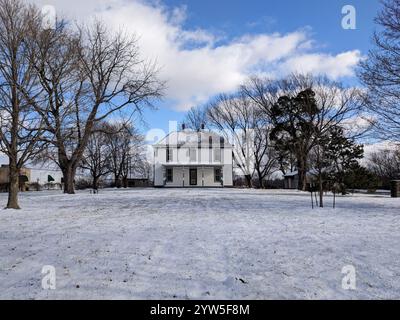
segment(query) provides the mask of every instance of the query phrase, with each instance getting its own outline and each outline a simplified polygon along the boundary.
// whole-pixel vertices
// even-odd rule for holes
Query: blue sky
[[[209,99],[219,93],[232,91],[253,73],[276,77],[295,71],[325,74],[333,79],[349,84],[358,84],[353,72],[358,63],[367,53],[371,45],[371,37],[375,28],[374,19],[380,7],[379,0],[197,0],[26,0],[40,6],[53,5],[58,15],[75,20],[88,21],[91,16],[104,20],[110,28],[118,29],[122,28],[137,35],[144,59],[157,62],[160,67],[160,77],[167,81],[168,88],[164,100],[157,104],[158,110],[148,110],[143,114],[148,126],[139,126],[145,135],[150,129],[162,129],[156,133],[161,138],[163,132],[167,133],[169,129],[169,121],[182,121],[187,110],[194,106],[206,103]],[[349,4],[356,8],[357,30],[344,30],[341,25],[342,17],[342,7]]]
[[[86,21],[91,15],[103,19],[112,28],[123,28],[139,36],[139,44],[145,59],[157,62],[161,69],[160,77],[167,81],[168,88],[163,102],[157,104],[158,111],[153,110],[145,112],[145,118],[150,128],[160,128],[167,132],[169,120],[181,121],[186,111],[194,106],[203,104],[218,93],[234,91],[249,75],[259,74],[277,78],[291,72],[300,72],[322,74],[349,84],[358,84],[354,74],[354,69],[369,49],[371,36],[375,27],[373,20],[380,7],[379,0],[217,0],[34,0],[30,0],[39,5],[53,5],[58,13],[71,18]],[[357,30],[343,30],[341,22],[343,17],[342,9],[346,4],[356,7]]]
[[[201,28],[224,32],[231,37],[238,37],[245,33],[269,33],[274,32],[287,33],[303,27],[310,26],[317,41],[328,46],[326,50],[333,52],[358,48],[367,51],[369,44],[369,39],[374,28],[373,20],[380,6],[378,0],[262,0],[201,0],[184,1],[176,0],[164,0],[168,6],[176,6],[185,5],[188,9],[188,18],[185,24],[188,28]],[[357,30],[348,31],[341,28],[342,8],[346,5],[353,5],[357,11]]]
[[[226,40],[239,37],[245,34],[268,34],[278,32],[282,34],[289,33],[304,28],[308,29],[319,52],[334,54],[357,49],[365,56],[371,44],[370,39],[375,27],[373,20],[380,7],[379,0],[352,0],[348,1],[336,0],[323,1],[319,0],[304,0],[300,1],[292,0],[237,0],[233,1],[225,0],[180,1],[176,0],[165,0],[164,2],[168,7],[186,6],[187,16],[183,26],[188,29],[201,28],[217,34],[222,34]],[[165,102],[160,104],[159,112],[146,112],[146,120],[153,127],[157,127],[167,130],[168,120],[181,120],[184,114],[169,109],[171,103],[167,98]],[[344,30],[341,26],[341,20],[343,16],[341,12],[343,5],[352,4],[356,9],[357,15],[357,30]],[[343,81],[352,83],[357,80],[352,77],[344,77]]]

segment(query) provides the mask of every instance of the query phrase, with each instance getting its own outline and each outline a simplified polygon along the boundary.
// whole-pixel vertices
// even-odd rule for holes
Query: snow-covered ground
[[[58,193],[26,193],[21,196],[22,211],[0,210],[0,298],[5,299],[267,299],[341,299],[400,298],[400,200],[381,196],[355,195],[338,199],[338,208],[312,209],[309,195],[292,191],[218,190],[145,189],[139,190],[104,191],[99,195],[91,195],[87,192],[72,196],[65,196]],[[41,289],[43,265],[53,265],[56,269],[57,289],[50,291]],[[342,289],[342,267],[352,265],[356,268],[357,290],[347,291]],[[6,203],[6,194],[0,194],[1,207]],[[327,206],[333,200],[327,197]]]

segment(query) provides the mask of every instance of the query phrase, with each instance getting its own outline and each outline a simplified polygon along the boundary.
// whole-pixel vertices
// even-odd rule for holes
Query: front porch
[[[185,165],[187,166],[169,164],[171,165],[163,165],[164,177],[164,187],[190,187],[194,188],[199,187],[224,187],[223,176],[223,165]]]

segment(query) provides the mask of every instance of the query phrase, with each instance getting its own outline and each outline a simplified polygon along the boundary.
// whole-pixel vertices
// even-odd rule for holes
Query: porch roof
[[[203,168],[210,167],[222,167],[225,165],[223,164],[217,164],[203,163],[205,164],[199,163],[184,163],[186,164],[178,163],[166,163],[162,165],[165,167],[181,167],[179,168],[186,167],[193,167],[198,168],[205,167]]]

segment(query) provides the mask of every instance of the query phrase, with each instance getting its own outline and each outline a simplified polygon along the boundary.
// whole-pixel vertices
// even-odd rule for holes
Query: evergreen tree
[[[320,195],[320,206],[324,207],[323,192],[334,185],[339,186],[339,191],[345,194],[346,190],[345,178],[348,171],[358,165],[358,160],[363,158],[364,150],[363,146],[356,143],[354,139],[346,137],[343,129],[338,126],[333,126],[327,133],[318,137],[316,145],[313,149],[310,161],[313,168],[314,175],[316,176]]]
[[[271,117],[274,127],[271,133],[270,137],[274,144],[277,151],[284,156],[292,153],[296,158],[296,163],[299,176],[299,190],[306,190],[307,158],[314,144],[315,132],[315,121],[316,117],[320,111],[317,105],[314,92],[310,89],[306,89],[298,94],[296,97],[282,96],[275,105],[271,108]]]
[[[333,127],[330,133],[330,140],[327,146],[328,157],[333,160],[333,165],[330,170],[330,174],[335,182],[341,184],[345,189],[345,173],[354,166],[358,165],[358,160],[362,159],[364,154],[364,149],[363,145],[358,144],[352,139],[346,137],[342,128],[338,127]],[[344,192],[346,190],[341,190]]]
[[[344,182],[345,186],[349,189],[365,189],[371,192],[377,189],[380,183],[379,178],[376,174],[361,166],[360,164],[356,163],[347,170],[344,175]]]

